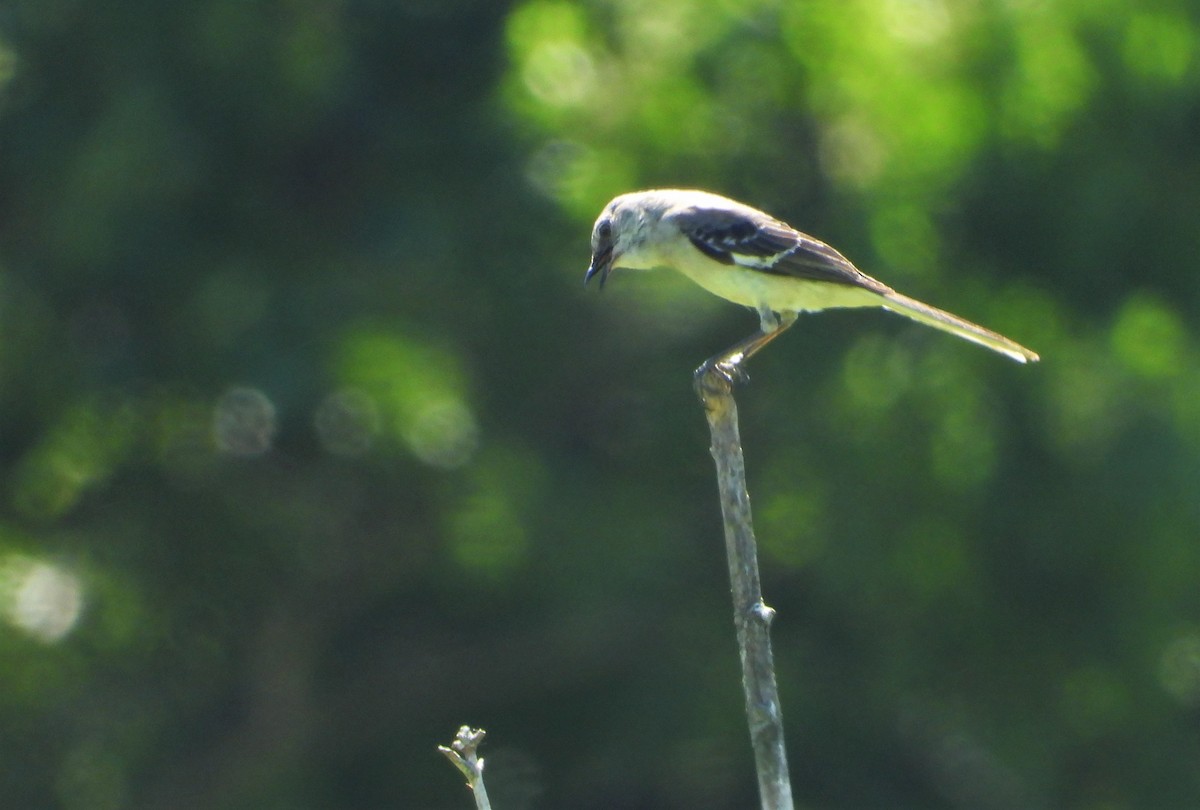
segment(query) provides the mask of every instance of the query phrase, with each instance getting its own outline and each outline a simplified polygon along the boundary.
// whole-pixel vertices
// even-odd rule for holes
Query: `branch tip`
[[[477,808],[484,810],[490,807],[483,781],[484,759],[478,756],[478,749],[487,734],[484,729],[474,729],[464,725],[459,730],[450,746],[438,746],[438,750],[463,774],[469,787],[475,795]]]

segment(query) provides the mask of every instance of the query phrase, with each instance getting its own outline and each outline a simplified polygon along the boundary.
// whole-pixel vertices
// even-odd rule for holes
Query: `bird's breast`
[[[778,275],[733,265],[724,265],[713,262],[684,261],[674,264],[681,272],[709,292],[736,303],[755,308],[765,307],[774,311],[787,312],[817,311],[832,308],[879,306],[882,301],[877,294],[858,286]]]

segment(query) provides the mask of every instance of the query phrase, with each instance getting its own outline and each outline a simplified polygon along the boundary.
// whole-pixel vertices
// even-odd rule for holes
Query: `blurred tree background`
[[[753,328],[757,319],[669,274],[618,274],[602,295],[581,288],[593,218],[614,193],[659,185],[706,187],[761,207],[836,245],[869,274],[1038,349],[1044,362],[1027,368],[888,314],[843,311],[808,317],[755,361],[740,403],[747,452],[798,801],[809,808],[1180,808],[1200,805],[1200,224],[1200,9],[1184,0],[213,0],[192,3],[7,0],[0,18],[0,801],[13,808],[468,808],[471,798],[436,750],[463,722],[488,728],[489,789],[498,808],[745,808],[756,804],[706,426],[691,389],[691,369]]]

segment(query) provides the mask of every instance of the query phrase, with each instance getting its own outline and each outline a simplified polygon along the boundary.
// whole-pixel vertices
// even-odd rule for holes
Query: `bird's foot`
[[[719,355],[708,359],[697,368],[694,373],[694,378],[697,384],[702,384],[714,379],[720,380],[730,387],[747,383],[750,378],[746,371],[742,369],[741,363],[744,358],[743,354],[739,352],[731,355]]]

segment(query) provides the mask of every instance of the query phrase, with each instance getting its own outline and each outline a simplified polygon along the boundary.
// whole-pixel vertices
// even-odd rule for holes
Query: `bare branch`
[[[768,628],[775,612],[763,602],[748,491],[746,485],[743,453],[740,441],[736,403],[732,394],[731,371],[737,372],[735,359],[731,367],[711,360],[697,369],[695,380],[696,391],[705,408],[712,440],[711,453],[716,464],[734,608],[734,618],[740,654],[747,716],[759,783],[761,803],[764,810],[793,810],[793,801],[786,756],[782,717]]]

